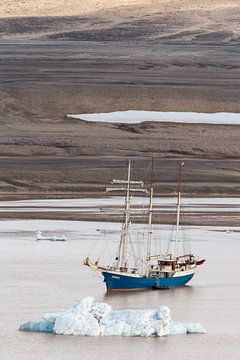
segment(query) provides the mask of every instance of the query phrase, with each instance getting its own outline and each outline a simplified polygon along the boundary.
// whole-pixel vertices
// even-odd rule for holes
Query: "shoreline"
[[[17,193],[19,194],[13,193],[0,193],[0,208],[1,206],[1,201],[21,201],[28,200],[26,201],[37,200],[52,200],[83,199],[102,199],[107,197],[105,192],[93,192],[89,193],[85,192],[71,193],[65,192],[67,193]],[[221,198],[224,199],[236,198],[240,198],[240,194],[221,194],[223,193],[215,194],[206,194],[187,194],[186,198],[195,198],[199,199],[206,198],[206,196],[211,199]],[[163,194],[159,193],[155,193],[156,197],[164,198],[168,198],[170,197],[174,198],[176,195],[172,193],[165,193]],[[111,195],[111,197],[118,197],[118,195]]]
[[[102,222],[109,222],[109,217],[99,216],[99,215],[76,213],[63,213],[59,212],[55,213],[42,212],[28,213],[20,213],[2,212],[0,215],[0,221],[9,220],[52,220],[73,221]],[[234,213],[227,214],[211,213],[213,214],[205,213],[201,214],[197,213],[193,215],[189,214],[190,215],[185,214],[181,222],[181,226],[218,226],[235,227],[239,226],[239,221],[240,213]],[[171,225],[175,224],[176,220],[174,214],[161,214],[157,220],[153,220],[153,224],[160,224]],[[116,216],[114,217],[112,216],[111,222],[121,222],[121,218]],[[139,220],[134,223],[142,223],[141,219],[137,219]]]
[[[76,199],[69,198],[62,202],[57,200],[64,200],[65,199],[41,199],[29,200],[17,203],[12,200],[12,203],[8,200],[0,202],[0,220],[50,220],[102,222],[122,222],[122,216],[121,210],[123,205],[119,197],[105,197],[84,197]],[[181,223],[182,226],[223,226],[234,227],[239,226],[240,210],[240,198],[236,197],[228,198],[210,197],[185,197],[185,202],[182,206]],[[153,209],[152,223],[159,224],[176,224],[176,209],[175,198],[171,197],[171,201],[167,196],[159,199],[155,197],[155,203]],[[139,197],[134,204],[132,218],[135,223],[140,223],[144,224],[146,221],[146,217],[142,216],[138,213],[139,209],[144,209],[147,205],[147,198]]]

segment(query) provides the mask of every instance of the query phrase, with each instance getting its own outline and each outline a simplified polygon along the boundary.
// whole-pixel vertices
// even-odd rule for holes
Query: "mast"
[[[148,266],[151,254],[151,249],[152,231],[152,217],[153,199],[153,163],[154,159],[152,157],[151,168],[150,186],[149,205],[149,209],[148,228],[148,238],[147,247],[146,266],[146,276],[148,272]]]
[[[182,169],[184,165],[184,162],[181,162],[179,168],[178,182],[177,197],[177,216],[176,231],[175,248],[175,256],[177,257],[178,255],[178,251],[179,235],[180,214],[181,202],[181,187]]]
[[[123,235],[122,250],[121,263],[121,267],[127,268],[127,255],[128,239],[129,235],[130,219],[129,208],[130,210],[130,187],[131,167],[131,162],[129,159],[128,166],[127,186],[126,192],[125,205],[125,222]]]
[[[130,217],[131,213],[131,192],[141,192],[148,193],[148,191],[143,188],[143,181],[137,181],[131,180],[131,162],[129,159],[128,164],[128,169],[127,180],[123,180],[113,179],[111,183],[116,186],[122,185],[122,187],[113,187],[105,189],[107,192],[114,191],[124,191],[125,193],[124,221],[122,225],[121,238],[118,250],[118,254],[116,258],[117,262],[117,268],[126,271],[128,267],[127,259],[128,257],[128,247],[129,235],[131,223]]]

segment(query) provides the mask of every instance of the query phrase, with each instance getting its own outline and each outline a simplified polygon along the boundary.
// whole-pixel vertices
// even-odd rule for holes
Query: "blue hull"
[[[176,277],[162,278],[158,278],[136,277],[119,274],[116,274],[108,272],[102,272],[104,278],[104,282],[106,283],[107,290],[120,290],[149,289],[154,288],[159,289],[182,286],[191,280],[194,274],[194,273]]]

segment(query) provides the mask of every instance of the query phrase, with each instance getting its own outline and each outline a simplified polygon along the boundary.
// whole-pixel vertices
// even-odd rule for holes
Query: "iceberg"
[[[161,306],[157,309],[133,309],[113,310],[109,304],[95,301],[93,297],[86,297],[77,304],[71,305],[65,310],[54,313],[48,313],[43,316],[43,320],[36,322],[27,322],[19,327],[19,331],[46,332],[53,333],[59,335],[97,336],[138,336],[145,337],[154,336],[158,337],[170,335],[185,334],[202,334],[207,332],[199,323],[185,323],[172,321],[171,317],[170,310],[167,306]]]

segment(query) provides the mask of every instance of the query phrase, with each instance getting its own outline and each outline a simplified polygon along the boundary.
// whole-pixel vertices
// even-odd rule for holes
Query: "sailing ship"
[[[181,163],[179,168],[177,198],[177,204],[176,227],[174,235],[168,242],[167,251],[155,254],[152,253],[152,227],[153,205],[153,183],[152,178],[153,164],[151,174],[150,189],[145,189],[142,181],[131,180],[131,160],[128,163],[128,171],[127,180],[112,180],[113,187],[105,189],[108,191],[123,191],[125,194],[125,204],[123,212],[124,220],[122,224],[120,240],[116,256],[112,264],[107,266],[101,265],[98,260],[94,262],[88,257],[84,260],[84,264],[94,271],[99,271],[102,273],[107,290],[122,290],[161,289],[183,286],[192,279],[198,266],[203,264],[205,260],[200,260],[187,250],[183,240],[179,237],[181,201],[181,179],[184,162]],[[133,249],[131,236],[132,228],[132,218],[135,210],[131,208],[132,200],[132,193],[138,193],[141,192],[148,193],[149,202],[147,208],[142,211],[147,214],[148,219],[147,224],[145,253],[142,259],[140,265],[133,265],[129,260],[129,254]]]

